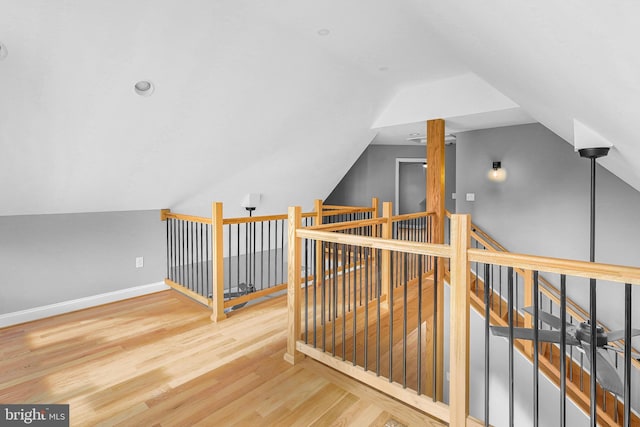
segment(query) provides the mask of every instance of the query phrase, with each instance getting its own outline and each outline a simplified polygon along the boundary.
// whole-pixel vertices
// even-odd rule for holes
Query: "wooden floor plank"
[[[4,403],[70,403],[71,424],[81,426],[128,426],[245,425],[249,426],[294,425],[384,425],[385,420],[392,417],[409,425],[441,425],[425,415],[311,360],[293,366],[283,361],[286,344],[286,299],[281,297],[232,313],[227,320],[215,325],[209,320],[210,310],[172,291],[166,291],[12,327],[0,329],[0,400]]]

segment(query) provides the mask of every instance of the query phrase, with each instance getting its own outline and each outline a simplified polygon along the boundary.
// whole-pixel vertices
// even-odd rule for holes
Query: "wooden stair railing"
[[[589,414],[590,402],[590,373],[568,355],[566,355],[566,374],[567,396],[582,410]],[[602,388],[597,384],[598,423],[602,425],[621,425],[623,418],[623,406],[612,393],[603,393]],[[539,350],[539,363],[540,369],[555,385],[560,386],[560,348],[552,343],[540,343]],[[508,312],[507,303],[494,289],[490,296],[490,324],[496,326],[508,326]],[[485,313],[484,294],[484,279],[472,272],[470,283],[470,304],[482,317]],[[478,227],[472,223],[471,232],[471,238],[483,245],[486,250],[494,252],[508,252],[507,249]],[[546,279],[539,277],[539,291],[559,306],[560,302],[560,292]],[[588,313],[567,297],[567,315],[571,315],[577,321],[582,322],[589,318]],[[533,359],[531,342],[527,340],[516,340],[515,348],[532,363]],[[526,322],[525,315],[514,309],[514,326],[531,327]],[[632,410],[631,415],[631,426],[640,426],[640,418]],[[524,270],[515,268],[514,272],[523,277],[527,274]],[[633,359],[632,363],[635,368],[640,368],[640,361]],[[445,271],[445,280],[450,281],[449,271]],[[617,343],[611,343],[620,348],[624,348]],[[599,322],[602,327],[609,331],[607,327]]]

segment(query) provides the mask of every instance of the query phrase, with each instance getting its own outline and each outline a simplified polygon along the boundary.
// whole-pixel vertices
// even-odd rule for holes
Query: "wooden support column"
[[[431,224],[430,237],[430,243],[444,243],[445,206],[445,146],[444,142],[445,132],[445,123],[443,119],[427,120],[427,145],[426,149],[427,163],[426,186],[426,211],[435,213]],[[443,398],[443,387],[444,369],[443,365],[444,351],[444,286],[445,260],[441,259],[439,264],[437,281],[438,285],[437,312],[437,324],[436,337],[437,341],[436,368],[436,399],[440,402]]]
[[[451,264],[451,282],[450,337],[450,426],[465,426],[469,413],[469,357],[470,275],[470,265],[467,252],[470,245],[470,215],[452,215],[451,224],[451,245],[452,249]]]
[[[212,234],[211,238],[212,244],[212,289],[213,295],[211,320],[216,323],[226,318],[224,311],[224,269],[223,265],[224,257],[223,232],[223,204],[220,202],[214,202],[212,205]]]
[[[288,292],[287,296],[288,306],[287,349],[284,357],[285,361],[295,364],[303,359],[304,355],[296,350],[296,344],[301,336],[301,280],[300,276],[301,266],[301,239],[296,236],[297,229],[301,228],[301,208],[297,206],[288,208]]]
[[[384,307],[388,308],[390,298],[391,286],[390,273],[391,275],[391,254],[389,250],[382,249],[381,272],[381,294],[386,297],[385,301],[382,303]],[[393,208],[391,202],[383,202],[383,217],[386,221],[382,224],[382,239],[391,239],[392,237],[393,223],[392,225]]]

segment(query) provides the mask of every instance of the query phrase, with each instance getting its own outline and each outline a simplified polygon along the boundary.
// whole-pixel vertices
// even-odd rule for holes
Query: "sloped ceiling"
[[[535,119],[570,143],[574,143],[574,118],[614,145],[608,157],[600,160],[601,164],[640,191],[640,132],[636,123],[640,114],[640,50],[637,45],[640,38],[640,2],[628,0],[608,2],[570,0],[559,2],[549,1],[505,0],[486,2],[468,0],[432,1],[410,0],[417,12],[443,40],[450,49],[451,53],[463,58],[472,71],[510,98]]]
[[[639,189],[640,153],[633,121],[639,110],[640,62],[632,41],[640,39],[634,20],[640,13],[634,2],[617,2],[608,9],[600,3],[503,1],[490,4],[470,1],[356,1],[138,0],[0,0],[0,39],[10,54],[0,61],[0,215],[9,215],[169,208],[207,215],[210,201],[224,201],[227,214],[241,214],[240,202],[246,193],[264,194],[258,213],[282,212],[289,203],[310,207],[313,199],[326,197],[376,134],[371,128],[397,92],[429,82],[473,72],[570,143],[574,118],[615,144],[606,166]],[[138,97],[132,87],[139,80],[151,80],[157,88],[151,97]]]

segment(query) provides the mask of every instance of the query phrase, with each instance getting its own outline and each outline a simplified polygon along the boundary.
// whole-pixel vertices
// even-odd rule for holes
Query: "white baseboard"
[[[164,282],[159,282],[115,291],[82,298],[29,309],[0,315],[0,328],[71,312],[96,306],[170,289]]]

